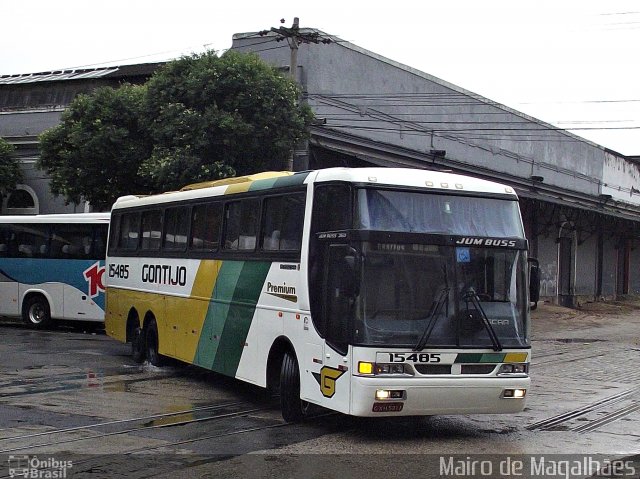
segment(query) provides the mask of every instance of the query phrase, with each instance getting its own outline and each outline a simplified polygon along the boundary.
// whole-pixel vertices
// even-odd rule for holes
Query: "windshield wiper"
[[[493,345],[494,351],[500,351],[503,349],[499,339],[493,327],[489,321],[487,316],[482,307],[479,300],[478,295],[475,290],[471,287],[465,292],[462,299],[466,301],[470,300],[475,308],[480,314],[481,319],[487,331]]]
[[[440,293],[430,312],[427,317],[428,322],[424,331],[421,337],[416,345],[413,349],[413,351],[421,351],[425,346],[432,332],[438,317],[443,306],[447,301],[450,288],[446,286]]]

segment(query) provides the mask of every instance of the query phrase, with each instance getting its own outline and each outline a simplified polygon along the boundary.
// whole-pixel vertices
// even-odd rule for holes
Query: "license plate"
[[[404,403],[398,402],[393,402],[391,403],[374,403],[373,405],[372,412],[378,412],[382,413],[389,412],[398,412],[402,411]]]

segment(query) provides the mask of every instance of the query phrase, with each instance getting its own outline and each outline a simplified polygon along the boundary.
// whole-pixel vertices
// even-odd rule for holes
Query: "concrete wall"
[[[427,74],[344,42],[327,45],[302,44],[298,55],[299,77],[308,95],[308,101],[318,117],[327,119],[326,128],[427,154],[433,149],[446,150],[446,158],[463,168],[492,171],[528,180],[531,175],[544,176],[544,184],[596,196],[600,193],[605,151],[602,147],[557,130],[544,123]],[[265,60],[280,67],[289,64],[289,48],[279,48],[258,52]],[[234,36],[234,49],[251,50],[250,44],[255,41]]]
[[[541,280],[541,296],[546,297],[556,297],[558,290],[558,246],[555,240],[555,236],[550,235],[548,236],[538,236],[538,259],[540,264]]]
[[[575,285],[574,290],[576,295],[583,296],[589,296],[593,297],[596,286],[597,262],[597,235],[592,235],[581,244],[577,244],[575,263]]]
[[[637,266],[640,265],[640,240],[636,240],[631,242],[630,259],[631,269],[630,267],[629,288],[629,294],[640,294],[640,267]]]
[[[608,194],[612,196],[612,200],[626,203],[634,205],[640,205],[640,166],[616,155],[606,153],[604,160],[602,194]]]
[[[609,237],[606,234],[603,243],[603,260],[602,283],[602,295],[606,298],[614,297],[616,293],[617,271],[617,258],[618,252],[616,248],[615,249],[617,239]]]

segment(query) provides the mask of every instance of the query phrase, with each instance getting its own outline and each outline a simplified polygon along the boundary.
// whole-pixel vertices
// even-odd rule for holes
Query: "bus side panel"
[[[214,260],[202,260],[198,267],[189,298],[166,296],[166,317],[173,325],[172,333],[174,336],[172,340],[175,344],[175,356],[179,359],[189,363],[194,363],[194,359],[202,333],[214,286],[222,263]]]
[[[13,280],[2,273],[2,260],[0,260],[0,315],[13,316],[17,316],[21,314],[18,298],[19,290],[19,284],[17,281]]]
[[[126,297],[128,292],[114,287],[107,287],[105,294],[106,307],[105,308],[105,332],[111,337],[122,342],[126,342],[126,325],[128,314],[128,309],[123,305],[131,305]]]
[[[75,319],[85,321],[104,321],[104,312],[97,302],[104,304],[104,293],[101,293],[92,299],[86,291],[81,291],[71,285],[65,284],[63,289],[64,307],[62,315],[63,319]]]
[[[298,264],[287,264],[283,268],[283,263],[273,263],[262,286],[257,308],[249,330],[237,372],[238,378],[266,388],[266,368],[270,351],[274,341],[285,333],[284,325],[290,323],[296,323],[302,328],[302,316],[299,308],[298,295],[300,291],[300,273]]]
[[[220,268],[207,313],[193,363],[202,367],[230,376],[235,377],[245,345],[247,341],[247,337],[254,315],[258,298],[270,266],[271,262],[245,261],[224,261]]]

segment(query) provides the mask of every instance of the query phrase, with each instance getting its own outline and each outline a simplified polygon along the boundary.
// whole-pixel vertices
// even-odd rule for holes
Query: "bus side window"
[[[58,224],[54,226],[51,244],[51,257],[74,259],[86,259],[90,257],[90,253],[92,240],[92,229],[90,225],[82,224]]]
[[[189,223],[189,207],[174,207],[172,208],[168,208],[165,212],[165,218],[164,222],[165,226],[165,230],[163,243],[163,247],[165,250],[176,251],[184,251],[186,248]]]
[[[9,225],[0,225],[0,257],[9,257],[10,253],[10,243],[12,235],[11,226]]]
[[[106,248],[106,241],[107,235],[108,225],[98,225],[94,228],[93,235],[93,244],[92,249],[90,255],[92,259],[101,260],[105,260]]]
[[[224,249],[231,250],[236,250],[251,251],[255,249],[257,232],[260,203],[258,199],[246,199],[228,203],[225,208],[225,217],[226,221],[224,239]]]
[[[159,250],[162,236],[162,210],[153,210],[151,211],[145,211],[142,215],[142,236],[141,249],[146,250]]]
[[[273,197],[265,199],[264,204],[263,230],[261,240],[261,244],[264,251],[299,251],[301,246],[305,204],[305,193],[296,193],[283,196]]]
[[[194,206],[192,214],[191,231],[190,248],[195,251],[214,251],[218,249],[219,245],[219,239],[222,220],[222,207],[221,203],[208,203]]]
[[[121,216],[118,243],[118,248],[124,250],[132,251],[136,250],[138,244],[140,220],[140,213],[126,213]]]
[[[40,252],[43,246],[46,248],[48,244],[49,230],[49,226],[45,224],[24,224],[16,228],[17,252],[17,256],[31,258],[45,256]]]

